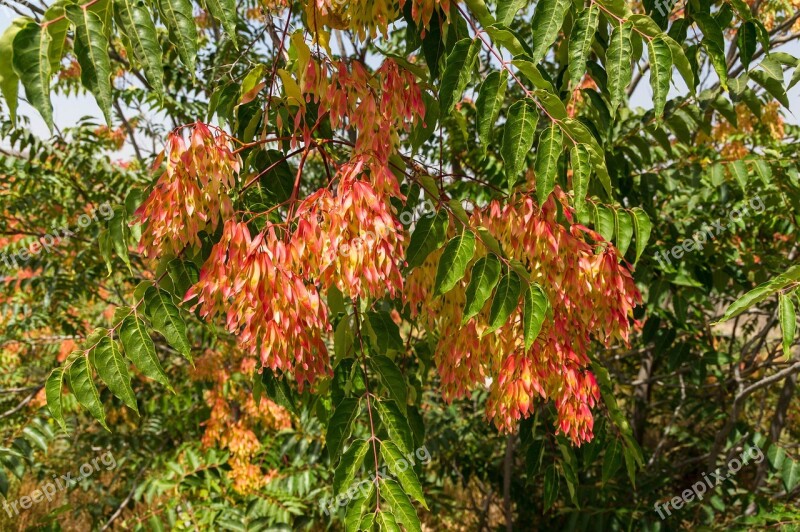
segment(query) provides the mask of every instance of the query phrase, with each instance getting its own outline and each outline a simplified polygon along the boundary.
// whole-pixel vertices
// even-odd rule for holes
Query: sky
[[[70,95],[53,94],[54,123],[58,127],[65,127],[77,123],[79,119],[87,116],[92,118],[98,123],[103,123],[102,114],[94,99],[90,94]],[[32,131],[37,135],[43,138],[49,136],[46,126],[38,113],[22,100],[19,104],[18,114],[29,118]],[[631,102],[632,106],[647,109],[652,109],[652,94],[649,83],[649,75],[645,74],[632,97]],[[791,112],[784,110],[787,122],[795,124],[800,124],[800,82],[788,92]],[[678,73],[673,72],[673,85],[669,96],[670,98],[687,93],[686,86]],[[0,5],[0,32],[6,28],[16,16],[8,7]],[[778,48],[796,57],[800,57],[800,44],[796,41]],[[121,154],[128,155],[131,147],[127,147]],[[792,73],[791,69],[785,74],[788,81]],[[134,115],[134,111],[126,110],[128,115]],[[20,95],[24,95],[24,90],[20,86]],[[5,145],[4,139],[0,139],[0,145]]]

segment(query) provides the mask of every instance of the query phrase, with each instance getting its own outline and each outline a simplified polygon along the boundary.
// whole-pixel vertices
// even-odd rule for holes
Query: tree
[[[749,444],[772,451],[746,482],[758,492],[748,497],[732,491],[697,506],[689,521],[705,522],[701,511],[723,511],[728,523],[765,524],[794,515],[762,498],[776,489],[766,462],[779,472],[787,498],[796,489],[799,466],[780,444],[799,366],[789,361],[794,340],[798,193],[794,127],[782,122],[788,89],[800,78],[797,59],[776,48],[795,39],[796,16],[779,3],[709,2],[634,6],[607,0],[518,2],[446,1],[269,3],[96,0],[27,7],[0,38],[0,83],[6,114],[4,233],[9,235],[4,319],[12,358],[41,341],[50,346],[7,383],[28,396],[6,412],[16,420],[0,460],[19,480],[60,466],[37,457],[63,434],[80,434],[82,457],[94,446],[125,447],[127,480],[103,485],[104,503],[88,512],[96,526],[171,526],[260,529],[275,526],[421,530],[421,522],[451,527],[462,511],[476,528],[490,526],[489,508],[497,504],[507,527],[659,525],[651,506],[698,477],[697,462],[712,470]],[[85,122],[61,132],[54,122],[51,92],[91,92],[107,125]],[[16,109],[21,94],[55,133],[51,144],[31,136]],[[106,151],[127,146],[132,160],[115,165]],[[648,78],[652,109],[634,106]],[[25,419],[26,404],[44,399],[48,408]],[[774,412],[765,435],[761,419],[768,403]],[[758,422],[742,422],[741,415],[760,408]],[[518,486],[534,485],[535,506]],[[731,331],[709,323],[736,318]],[[765,323],[754,305],[772,305]],[[0,469],[0,492],[9,493],[7,475]],[[768,389],[759,407],[750,396]],[[158,434],[161,444],[140,440]]]

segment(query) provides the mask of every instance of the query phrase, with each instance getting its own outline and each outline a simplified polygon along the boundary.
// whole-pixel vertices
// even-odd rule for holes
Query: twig
[[[34,388],[32,392],[15,407],[8,411],[0,415],[0,419],[8,417],[14,414],[23,408],[31,401],[44,386],[43,384]]]

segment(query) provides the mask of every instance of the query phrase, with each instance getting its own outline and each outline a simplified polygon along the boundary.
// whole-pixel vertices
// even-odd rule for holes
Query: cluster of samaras
[[[348,70],[343,63],[316,62],[306,47],[299,61],[300,82],[305,98],[319,102],[319,115],[327,114],[333,127],[350,127],[358,134],[349,159],[336,167],[330,185],[300,199],[297,185],[288,206],[286,223],[267,223],[258,233],[231,206],[241,162],[226,135],[203,124],[195,124],[188,144],[179,131],[171,134],[165,154],[166,167],[152,192],[137,212],[137,219],[148,225],[139,247],[149,255],[179,255],[186,246],[199,246],[198,232],[203,230],[212,235],[221,222],[223,234],[203,266],[199,280],[185,296],[194,301],[204,318],[224,314],[227,330],[236,334],[243,348],[259,354],[265,367],[293,372],[300,386],[331,371],[323,336],[331,329],[322,295],[333,286],[353,298],[379,298],[388,292],[392,296],[402,292],[403,280],[400,270],[404,253],[405,232],[389,201],[391,196],[402,197],[397,179],[390,169],[389,157],[398,144],[400,132],[412,127],[424,114],[421,95],[413,76],[389,59],[373,75],[356,62]],[[313,148],[312,132],[303,119],[306,107],[300,105],[295,122],[295,145],[304,144],[309,151]],[[346,244],[368,233],[375,236],[360,247]]]
[[[574,214],[563,192],[557,188],[541,209],[530,197],[522,196],[515,201],[504,205],[495,201],[472,214],[471,227],[483,227],[500,245],[510,262],[517,261],[529,272],[530,283],[537,283],[545,290],[551,309],[534,344],[526,351],[523,340],[523,297],[504,325],[487,335],[490,305],[486,304],[480,313],[464,322],[463,315],[469,278],[465,278],[452,290],[440,297],[434,297],[433,279],[441,252],[434,253],[408,278],[406,290],[414,312],[440,334],[435,356],[445,398],[449,400],[467,395],[474,387],[489,382],[490,395],[486,413],[502,430],[512,430],[520,419],[529,416],[535,398],[553,401],[558,413],[558,429],[577,443],[592,440],[593,417],[590,410],[600,396],[594,375],[588,370],[592,338],[608,345],[615,340],[627,341],[631,325],[632,308],[640,301],[640,295],[626,266],[618,262],[616,249],[595,232],[572,221]],[[491,252],[479,240],[473,261]],[[559,206],[571,226],[565,227],[555,219]],[[516,275],[509,267],[507,275]]]
[[[137,215],[148,226],[141,241],[142,250],[152,255],[178,254],[187,246],[198,246],[198,230],[212,234],[222,223],[222,235],[203,266],[198,282],[185,294],[205,318],[224,315],[227,330],[236,335],[242,348],[259,355],[264,366],[292,373],[300,386],[331,373],[325,338],[331,331],[324,295],[334,286],[353,299],[397,297],[441,336],[436,356],[446,398],[459,397],[491,378],[491,397],[487,411],[499,427],[509,429],[530,412],[534,397],[555,401],[561,430],[578,443],[592,437],[591,409],[598,396],[597,384],[587,368],[591,340],[627,339],[631,309],[640,297],[625,266],[619,264],[614,248],[593,231],[574,223],[567,229],[555,220],[556,204],[553,198],[541,209],[526,195],[505,206],[495,202],[472,213],[471,228],[482,227],[500,243],[507,260],[518,261],[545,290],[554,311],[529,351],[522,348],[520,310],[512,314],[505,325],[486,335],[486,310],[461,323],[467,278],[442,297],[434,297],[432,285],[440,252],[435,253],[409,276],[403,273],[406,235],[389,200],[393,196],[404,200],[390,162],[403,133],[423,118],[425,109],[414,76],[389,59],[373,74],[357,62],[347,65],[316,59],[300,46],[295,70],[304,100],[319,102],[318,116],[327,116],[333,128],[350,128],[357,134],[348,160],[334,166],[329,185],[300,199],[301,164],[284,223],[268,223],[257,231],[231,206],[241,164],[226,135],[197,123],[187,144],[179,132],[171,135],[166,152],[166,168]],[[294,124],[294,144],[306,150],[323,149],[304,119],[305,105],[300,104]],[[375,236],[361,246],[345,246],[368,232]],[[573,215],[560,190],[556,192],[567,218]],[[489,252],[480,244],[474,260]]]
[[[379,31],[385,36],[389,25],[398,18],[409,0],[401,0],[397,3],[393,0],[312,0],[306,4],[305,10],[308,24],[318,38],[326,35],[324,27],[335,29],[351,29],[362,41],[368,36],[375,38]],[[449,14],[450,0],[411,0],[411,16],[417,26],[421,28],[427,28],[436,9],[440,6],[445,14]]]

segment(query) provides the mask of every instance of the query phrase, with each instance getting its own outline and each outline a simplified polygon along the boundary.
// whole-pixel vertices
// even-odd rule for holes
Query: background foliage
[[[797,43],[798,5],[792,1],[693,1],[679,5],[614,1],[439,1],[311,3],[164,0],[59,2],[11,2],[19,17],[0,36],[2,110],[0,245],[7,258],[50,234],[56,245],[15,265],[3,262],[0,301],[0,421],[0,491],[9,502],[110,449],[119,464],[18,515],[0,511],[0,529],[192,529],[255,530],[377,527],[391,529],[641,529],[797,527],[800,460],[797,451],[797,239],[800,190],[798,127],[783,120],[789,114],[786,90],[800,79],[798,61],[781,47]],[[145,257],[138,245],[150,228],[135,223],[135,215],[164,166],[157,157],[170,131],[200,121],[218,125],[243,150],[234,210],[280,222],[288,202],[330,185],[330,161],[347,161],[359,137],[357,111],[337,125],[308,94],[300,67],[311,58],[375,71],[390,58],[419,86],[424,117],[401,116],[390,162],[408,202],[392,197],[397,213],[427,197],[438,214],[414,218],[404,258],[443,292],[465,292],[464,274],[477,270],[467,237],[489,247],[473,216],[494,199],[506,206],[528,195],[539,205],[561,197],[556,222],[568,227],[570,214],[614,244],[642,295],[629,343],[591,344],[591,366],[603,394],[594,410],[593,440],[582,444],[557,431],[561,417],[554,404],[535,398],[527,417],[503,434],[486,419],[494,417],[493,382],[449,403],[443,397],[440,321],[451,310],[413,310],[398,297],[348,298],[337,289],[325,294],[333,330],[324,339],[333,356],[331,376],[302,390],[291,376],[267,370],[227,332],[221,320],[204,319],[183,299],[222,231],[199,232],[200,244],[176,256]],[[328,515],[320,504],[371,473],[373,463],[392,463],[392,445],[403,454],[425,445],[431,460],[382,483],[383,512],[373,513],[360,498]],[[653,505],[672,498],[752,443],[768,456],[662,522]],[[52,109],[85,92],[93,96],[101,112],[70,125],[54,123]],[[526,313],[525,344],[550,325],[549,285],[542,281],[542,306]],[[699,249],[663,255],[717,221],[725,224]],[[322,149],[301,160],[291,139],[300,128]],[[43,118],[52,136],[34,136],[23,99]],[[536,266],[509,264],[508,278]],[[643,92],[652,103],[645,109],[630,103]],[[480,318],[494,321],[494,304],[487,304]],[[379,401],[358,412],[359,396]],[[615,305],[599,296],[582,305]],[[378,433],[382,449],[365,444]],[[505,259],[510,243],[495,255]]]

